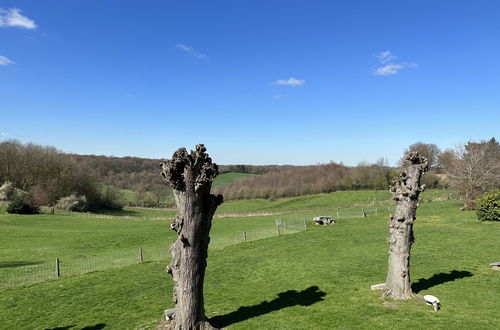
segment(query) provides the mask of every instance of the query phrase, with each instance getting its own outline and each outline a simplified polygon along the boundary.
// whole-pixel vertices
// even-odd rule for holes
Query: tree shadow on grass
[[[106,324],[102,323],[97,324],[92,326],[86,326],[80,329],[81,330],[99,330],[104,328],[105,326],[106,328]],[[48,328],[44,330],[68,330],[72,328],[76,327],[76,325],[67,325],[69,326],[58,327],[52,328]]]
[[[93,326],[86,326],[81,329],[82,330],[99,330],[104,328],[105,326],[106,328],[106,324],[102,323],[98,323],[100,324],[97,324]]]
[[[473,276],[472,272],[466,271],[462,271],[454,270],[449,273],[441,273],[435,274],[431,277],[427,279],[421,278],[415,283],[412,284],[412,290],[416,293],[420,292],[420,291],[428,289],[437,285],[463,278]]]
[[[40,264],[44,263],[42,262],[22,261],[21,261],[2,261],[4,262],[0,262],[0,268],[12,268],[24,266],[28,266]]]
[[[319,290],[318,286],[312,286],[302,291],[290,290],[278,294],[278,298],[270,301],[264,301],[259,304],[251,306],[243,306],[232,312],[224,315],[216,316],[210,319],[210,323],[217,328],[223,328],[236,323],[288,307],[299,305],[304,306],[309,306],[317,302],[322,301],[326,293]]]

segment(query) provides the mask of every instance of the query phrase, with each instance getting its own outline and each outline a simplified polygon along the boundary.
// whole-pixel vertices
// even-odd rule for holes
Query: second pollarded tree
[[[427,171],[428,167],[428,160],[424,157],[420,156],[417,152],[408,152],[403,159],[403,164],[398,179],[390,189],[393,198],[397,204],[395,214],[391,216],[388,224],[389,230],[389,236],[388,241],[389,247],[388,270],[385,288],[381,295],[398,299],[409,299],[413,294],[411,287],[410,274],[410,253],[412,245],[414,241],[413,228],[413,224],[416,218],[416,210],[419,204],[419,194],[425,189],[425,185],[420,185],[420,180],[423,173]]]

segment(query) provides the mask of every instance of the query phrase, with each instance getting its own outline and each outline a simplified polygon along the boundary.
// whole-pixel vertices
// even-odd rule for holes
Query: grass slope
[[[249,177],[256,176],[254,174],[240,173],[224,173],[218,175],[212,184],[212,188],[214,188],[230,184],[239,179],[244,179]],[[120,189],[122,197],[126,204],[134,202],[135,198],[135,191],[128,189]],[[165,197],[163,201],[165,203],[173,199],[173,193],[171,188],[165,183]]]
[[[214,188],[230,184],[239,179],[243,179],[255,176],[255,174],[241,173],[222,173],[224,174],[220,174],[217,176],[212,184],[212,188]]]
[[[384,281],[387,261],[386,227],[387,217],[382,215],[341,221],[330,227],[312,227],[305,232],[246,243],[211,251],[209,255],[205,291],[207,315],[219,325],[234,329],[314,329],[453,328],[488,329],[496,328],[500,301],[496,298],[500,290],[500,272],[489,269],[488,264],[497,260],[500,250],[497,237],[500,224],[477,222],[475,213],[458,211],[460,204],[455,201],[423,203],[418,212],[415,227],[416,242],[412,254],[412,280],[420,295],[430,293],[441,298],[443,309],[437,313],[416,299],[405,303],[396,303],[379,299],[379,292],[370,291],[370,285]],[[92,326],[97,328],[116,329],[152,328],[164,309],[172,306],[171,297],[172,282],[164,272],[167,261],[137,265],[0,291],[1,329],[40,329],[60,327],[75,329]]]
[[[329,193],[317,194],[295,197],[283,198],[272,201],[263,199],[241,200],[232,200],[224,202],[217,210],[217,214],[234,213],[273,212],[312,211],[334,211],[337,207],[344,208],[365,205],[363,206],[373,205],[388,204],[392,205],[390,193],[385,190],[365,190],[361,191],[340,191]],[[421,198],[424,201],[443,200],[454,198],[451,192],[444,190],[429,190],[422,193]]]

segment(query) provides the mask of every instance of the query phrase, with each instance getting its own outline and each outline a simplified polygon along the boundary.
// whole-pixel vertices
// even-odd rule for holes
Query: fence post
[[[339,218],[339,208],[337,204],[337,209],[336,214],[338,220]]]
[[[139,249],[139,255],[140,263],[143,263],[144,259],[143,258],[143,250],[141,246]]]
[[[307,222],[305,217],[304,220],[304,229],[307,230]]]
[[[283,228],[285,232],[286,229],[286,221],[283,221]]]
[[[58,258],[56,258],[56,276],[57,278],[61,277],[60,264],[60,259]]]
[[[248,241],[247,240],[247,235],[245,230],[243,230],[243,234],[244,242]]]

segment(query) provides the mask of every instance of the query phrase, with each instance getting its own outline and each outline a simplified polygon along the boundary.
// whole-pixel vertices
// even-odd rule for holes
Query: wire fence
[[[114,268],[122,267],[142,262],[165,260],[168,258],[168,247],[149,247],[105,255],[81,256],[75,257],[57,258],[51,262],[46,262],[42,264],[21,266],[4,262],[0,271],[0,289],[15,286],[33,284],[59,278],[60,277],[65,277]]]
[[[132,265],[136,263],[165,260],[165,263],[170,258],[168,245],[161,247],[141,247],[112,254],[70,257],[62,257],[54,260],[41,263],[18,263],[0,262],[0,289],[22,285],[27,285],[65,277]],[[394,206],[378,206],[369,208],[359,207],[347,209],[334,209],[317,211],[313,213],[306,213],[291,215],[279,215],[273,220],[267,221],[251,228],[241,228],[225,229],[219,232],[216,230],[211,233],[210,249],[218,249],[237,244],[277,236],[292,234],[306,230],[314,224],[313,217],[318,216],[330,216],[336,220],[366,217],[379,214],[387,214],[394,210]]]

